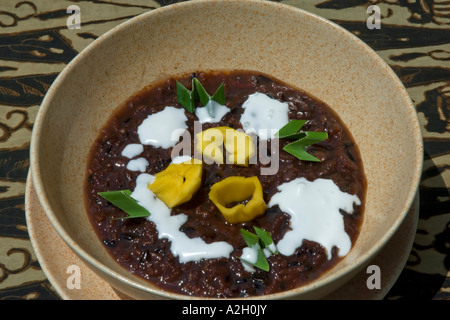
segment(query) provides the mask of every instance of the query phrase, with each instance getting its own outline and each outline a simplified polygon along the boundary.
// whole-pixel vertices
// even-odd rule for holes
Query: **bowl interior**
[[[360,148],[368,183],[364,220],[360,236],[351,252],[331,271],[314,284],[295,290],[296,294],[319,288],[323,283],[337,281],[337,275],[343,278],[372,257],[388,239],[399,225],[413,200],[421,172],[422,154],[421,136],[414,108],[403,86],[388,66],[365,45],[354,36],[326,20],[292,7],[258,1],[212,1],[208,0],[183,3],[155,10],[131,20],[104,35],[76,57],[59,76],[45,98],[37,118],[31,145],[31,168],[38,196],[50,220],[65,241],[90,265],[94,265],[99,274],[109,273],[110,281],[131,284],[137,296],[145,296],[145,291],[152,293],[154,288],[137,279],[126,280],[130,276],[111,259],[93,231],[84,208],[83,193],[87,157],[90,147],[111,114],[122,102],[148,84],[166,77],[195,71],[245,69],[263,72],[304,90],[325,102],[335,110],[350,130]]]

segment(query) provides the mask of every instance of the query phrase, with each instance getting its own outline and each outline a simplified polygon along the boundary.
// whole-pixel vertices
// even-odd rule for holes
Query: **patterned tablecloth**
[[[0,9],[0,299],[60,299],[41,269],[28,235],[24,209],[25,187],[29,164],[29,150],[31,133],[36,114],[46,92],[60,71],[83,49],[102,34],[117,25],[140,14],[178,1],[160,0],[32,0],[28,1],[12,0],[0,0]],[[385,299],[416,299],[433,300],[450,298],[450,111],[450,2],[442,0],[287,0],[281,2],[307,10],[331,20],[352,32],[375,50],[392,68],[404,83],[416,107],[422,127],[425,150],[425,159],[420,189],[420,207],[418,227],[411,252],[405,267]],[[67,8],[72,5],[80,7],[81,29],[69,29],[66,24],[71,15],[67,13]],[[380,29],[369,29],[366,21],[374,11],[366,12],[369,5],[376,5],[381,14]]]

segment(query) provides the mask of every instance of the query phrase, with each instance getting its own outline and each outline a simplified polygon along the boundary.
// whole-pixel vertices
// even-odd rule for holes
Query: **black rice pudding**
[[[351,134],[339,117],[328,105],[306,93],[270,76],[250,71],[198,72],[176,78],[170,78],[148,86],[119,107],[99,134],[91,150],[87,165],[85,192],[85,201],[90,220],[100,239],[113,258],[132,273],[147,280],[166,291],[199,297],[228,298],[268,295],[296,288],[312,281],[339,262],[351,249],[358,237],[363,218],[366,181],[359,150]]]

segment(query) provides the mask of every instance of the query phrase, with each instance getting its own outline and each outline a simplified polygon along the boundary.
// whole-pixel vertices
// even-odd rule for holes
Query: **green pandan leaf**
[[[325,132],[299,131],[308,120],[292,120],[288,123],[277,132],[276,136],[282,139],[297,140],[291,143],[290,143],[282,149],[295,156],[300,160],[307,161],[320,162],[320,160],[307,152],[305,148],[313,144],[315,144],[328,139],[328,134]]]
[[[284,150],[298,158],[299,160],[308,161],[320,162],[320,160],[306,151],[305,148],[311,145],[325,140],[328,138],[328,134],[325,132],[311,132],[307,131],[309,132],[305,132],[305,136],[302,138],[285,146],[283,149]]]
[[[221,84],[213,96],[210,96],[197,78],[192,78],[192,90],[190,91],[179,82],[177,80],[177,100],[188,112],[193,113],[195,112],[196,104],[199,101],[202,106],[207,107],[208,114],[212,117],[216,116],[215,115],[215,111],[214,104],[208,102],[212,101],[211,100],[223,105],[225,104],[225,98],[224,83]]]
[[[277,250],[273,240],[269,232],[255,226],[254,225],[254,229],[260,241],[260,245],[263,249],[267,249],[268,250],[273,254],[278,254],[278,250]]]
[[[146,217],[151,214],[143,207],[137,203],[137,201],[130,196],[132,192],[129,190],[119,190],[115,191],[99,192],[98,194],[108,201],[128,214],[128,216],[119,218],[119,219],[130,218]]]
[[[273,249],[274,246],[270,245],[273,241],[269,233],[259,228],[254,227],[257,234],[254,234],[242,228],[240,230],[245,242],[249,248],[254,248],[257,252],[257,258],[256,262],[252,262],[245,259],[239,258],[243,261],[258,268],[267,272],[270,270],[269,264],[264,254],[263,249],[267,247],[266,242]],[[278,252],[274,253],[277,254]],[[269,249],[273,253],[273,252]]]
[[[177,100],[188,112],[193,113],[195,110],[195,103],[194,90],[190,91],[179,82],[177,80],[176,84],[177,92]]]

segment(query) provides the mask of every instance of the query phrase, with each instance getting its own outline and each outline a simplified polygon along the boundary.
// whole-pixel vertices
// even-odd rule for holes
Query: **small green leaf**
[[[198,79],[194,78],[193,81],[193,87],[195,88],[197,96],[201,104],[207,108],[208,113],[211,117],[215,117],[215,109],[213,103],[209,103],[211,100],[211,98],[202,85]]]
[[[277,138],[296,139],[303,137],[304,135],[305,137],[305,133],[299,133],[299,131],[307,121],[308,120],[291,120],[276,133]]]
[[[212,100],[217,102],[218,103],[222,105],[225,105],[226,101],[225,96],[225,91],[224,84],[222,81],[222,83],[219,87],[215,93],[211,98]]]
[[[178,81],[176,82],[177,94],[177,100],[189,113],[194,113],[196,106],[197,101],[200,101],[200,104],[207,107],[208,114],[212,117],[216,116],[215,115],[215,107],[213,103],[209,103],[211,100],[223,105],[225,104],[225,100],[224,83],[221,84],[213,96],[210,96],[206,91],[203,86],[197,78],[192,78],[192,90],[190,91],[185,87]]]
[[[264,255],[264,253],[261,248],[259,244],[259,240],[258,236],[252,233],[247,231],[248,230],[241,229],[241,232],[243,237],[249,248],[254,248],[257,250],[258,254],[257,259],[256,257],[256,262],[252,262],[242,258],[238,258],[245,262],[255,267],[265,271],[269,271],[270,269],[269,263]]]
[[[308,120],[291,120],[276,133],[276,136],[283,139],[297,140],[285,146],[283,150],[295,156],[300,160],[307,161],[320,162],[320,160],[307,152],[305,149],[308,146],[322,141],[327,139],[329,135],[325,132],[300,131],[301,129]]]
[[[118,190],[120,191],[115,191],[99,192],[98,194],[102,197],[128,214],[128,216],[119,218],[120,219],[131,218],[146,217],[150,215],[150,214],[147,210],[137,203],[137,201],[130,196],[132,192],[129,190]]]
[[[249,248],[255,248],[257,251],[257,259],[256,263],[250,262],[244,259],[240,258],[243,261],[260,269],[265,271],[269,271],[270,267],[268,262],[264,254],[262,244],[265,246],[266,241],[269,242],[268,239],[269,237],[271,241],[272,239],[269,233],[261,229],[254,227],[256,232],[261,233],[264,238],[264,241],[257,235],[250,232],[242,228],[241,229],[241,233],[246,243]],[[268,234],[268,238],[267,237]]]
[[[215,115],[215,109],[213,103],[209,103],[211,100],[223,105],[225,104],[225,100],[224,83],[221,84],[212,97],[207,93],[205,89],[198,79],[194,78],[193,81],[193,87],[200,102],[203,106],[207,107],[208,114],[212,117],[216,116]]]
[[[195,95],[194,88],[191,92],[178,81],[176,82],[177,96],[177,100],[188,112],[193,113],[195,110],[195,98],[194,93]]]
[[[196,92],[198,98],[200,102],[205,107],[211,98],[204,88],[203,86],[197,78],[193,78],[192,83],[193,83],[193,87]]]
[[[320,162],[320,160],[307,152],[305,148],[311,145],[325,140],[328,138],[328,134],[325,132],[314,132],[306,131],[304,137],[300,139],[285,146],[285,147],[282,149],[298,158],[300,160],[318,162]]]
[[[246,260],[247,259],[239,258],[243,261],[260,269],[267,272],[270,270],[270,267],[268,262],[259,244],[255,244],[255,245],[257,248],[257,259],[256,263],[251,262]]]
[[[266,249],[267,249],[273,254],[278,254],[278,252],[275,245],[270,233],[262,229],[255,226],[254,227],[255,231],[260,240],[260,244],[261,248]]]
[[[242,228],[240,230],[245,242],[246,242],[247,246],[251,247],[259,243],[259,237],[256,235]]]

